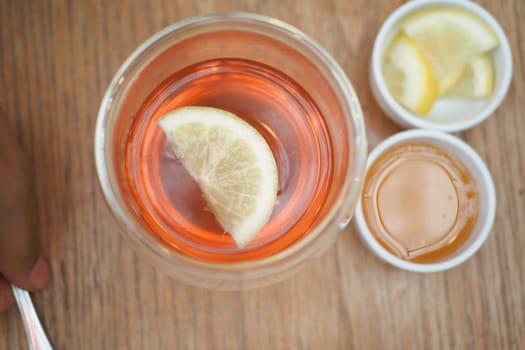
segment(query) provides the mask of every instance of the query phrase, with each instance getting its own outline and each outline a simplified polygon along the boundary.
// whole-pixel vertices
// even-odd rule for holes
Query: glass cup
[[[283,279],[313,257],[322,254],[348,224],[353,214],[360,193],[366,162],[367,144],[362,112],[355,92],[342,69],[329,54],[314,41],[292,26],[272,18],[246,13],[228,13],[196,17],[173,24],[150,38],[136,49],[120,68],[107,89],[100,107],[95,134],[95,154],[97,171],[102,190],[113,213],[124,228],[125,238],[133,243],[140,255],[148,258],[160,269],[189,284],[210,289],[235,290],[264,286]],[[140,213],[132,206],[124,166],[126,146],[133,121],[143,102],[167,77],[195,63],[222,58],[238,58],[260,62],[287,75],[306,91],[324,117],[332,148],[332,184],[328,186],[326,200],[319,204],[319,216],[309,228],[309,232],[275,254],[254,260],[222,263],[208,261],[187,255],[170,247],[155,236]]]

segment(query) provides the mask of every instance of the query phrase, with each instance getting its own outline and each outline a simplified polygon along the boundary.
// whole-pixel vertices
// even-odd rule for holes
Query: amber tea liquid
[[[125,168],[127,180],[131,194],[131,206],[143,219],[150,230],[171,247],[187,255],[209,261],[223,262],[251,260],[269,256],[289,246],[306,234],[311,226],[319,219],[319,210],[327,197],[332,175],[332,144],[323,116],[305,90],[286,75],[271,67],[257,62],[241,59],[217,59],[192,65],[176,73],[160,84],[144,102],[133,122],[126,147]],[[199,188],[174,155],[157,120],[167,112],[183,106],[208,106],[223,109],[234,113],[252,125],[263,135],[270,146],[278,165],[279,181],[278,197],[270,221],[248,246],[240,251],[230,236],[224,232],[208,208]]]

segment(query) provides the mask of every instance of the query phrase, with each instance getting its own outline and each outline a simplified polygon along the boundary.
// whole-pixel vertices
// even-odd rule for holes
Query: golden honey
[[[417,262],[437,262],[456,252],[469,237],[477,220],[479,208],[479,197],[475,182],[469,172],[463,164],[442,149],[428,144],[410,143],[393,147],[384,152],[369,168],[362,195],[363,214],[370,230],[379,243],[392,253],[406,260]]]

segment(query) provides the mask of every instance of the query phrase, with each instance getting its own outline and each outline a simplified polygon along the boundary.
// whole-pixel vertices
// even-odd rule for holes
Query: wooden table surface
[[[34,294],[36,307],[56,349],[447,349],[525,349],[525,127],[525,4],[524,0],[480,1],[502,24],[513,48],[514,78],[505,101],[489,121],[459,135],[477,150],[492,172],[497,188],[497,215],[491,235],[480,251],[462,266],[446,272],[424,275],[400,271],[381,262],[365,248],[351,228],[344,232],[328,252],[288,280],[261,290],[229,293],[206,291],[179,283],[138,258],[131,246],[123,239],[98,187],[93,158],[93,133],[99,102],[109,81],[121,63],[139,43],[168,24],[198,14],[236,10],[250,11],[273,16],[295,25],[320,42],[340,63],[357,89],[365,115],[370,146],[400,129],[386,118],[371,95],[367,74],[373,40],[383,19],[403,2],[399,0],[260,0],[238,1],[208,0],[87,0],[83,1],[49,0],[0,0],[0,102],[17,127],[19,139],[32,160],[38,196],[37,212],[40,234],[52,268],[53,282],[46,290]],[[0,350],[27,348],[23,326],[15,307],[0,317]]]

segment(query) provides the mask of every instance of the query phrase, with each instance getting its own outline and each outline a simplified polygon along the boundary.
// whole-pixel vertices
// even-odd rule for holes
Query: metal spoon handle
[[[28,339],[29,343],[29,349],[32,350],[54,350],[53,349],[46,335],[34,308],[31,298],[28,292],[13,285],[12,286],[12,290],[21,313]]]

